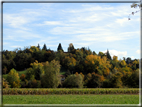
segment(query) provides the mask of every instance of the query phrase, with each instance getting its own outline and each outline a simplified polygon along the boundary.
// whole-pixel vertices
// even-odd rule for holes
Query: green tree
[[[18,72],[14,69],[11,69],[7,76],[7,78],[6,78],[9,83],[9,85],[13,88],[19,88],[20,86],[20,80]]]
[[[107,55],[107,57],[110,61],[111,59],[111,57],[109,51],[107,49],[107,54],[106,52]]]
[[[64,64],[67,70],[68,69],[71,71],[73,71],[76,65],[76,61],[75,58],[71,57],[71,58],[68,56],[66,56],[64,60]]]
[[[97,55],[95,51],[93,51],[93,55]]]
[[[38,44],[37,48],[40,49],[40,45]]]
[[[65,80],[63,84],[63,87],[70,88],[82,88],[83,86],[83,76],[82,78],[81,74],[76,75],[74,74],[70,75],[65,79]]]
[[[63,49],[61,45],[61,43],[59,43],[57,50],[59,53],[59,50],[63,51]]]
[[[106,55],[102,52],[100,52],[99,51],[98,56],[101,56],[101,58]]]
[[[123,83],[122,80],[123,74],[120,72],[118,72],[114,74],[113,73],[112,78],[110,78],[111,89],[112,88],[122,88],[123,87]]]
[[[26,71],[26,79],[29,80],[35,79],[34,72],[33,68],[28,68]]]
[[[47,51],[47,48],[45,43],[42,49],[43,50]]]
[[[125,61],[126,60],[121,60],[120,63],[120,67],[126,67],[127,65]]]
[[[30,64],[31,65],[33,69],[31,73],[34,75],[36,80],[40,80],[41,75],[44,74],[43,64],[42,63],[38,63],[37,59],[35,62]]]
[[[42,75],[41,82],[42,87],[47,88],[57,88],[61,81],[60,74],[60,65],[59,61],[52,60],[49,64],[48,60],[45,64],[44,62],[44,69],[45,73]]]

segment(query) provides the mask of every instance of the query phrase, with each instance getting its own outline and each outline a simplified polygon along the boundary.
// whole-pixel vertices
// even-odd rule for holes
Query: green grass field
[[[3,104],[139,104],[139,95],[126,95],[122,94],[124,95],[3,95]]]

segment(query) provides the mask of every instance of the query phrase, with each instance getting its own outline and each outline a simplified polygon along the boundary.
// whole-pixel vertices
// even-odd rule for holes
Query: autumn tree
[[[18,72],[14,69],[11,69],[7,76],[6,80],[8,81],[10,86],[13,88],[19,88],[20,86],[20,80]]]
[[[88,55],[85,60],[86,68],[87,72],[89,73],[90,71],[90,73],[94,72],[99,74],[100,75],[108,75],[110,71],[109,69],[111,66],[109,62],[108,60],[107,62],[107,58],[104,56],[102,59],[100,56],[94,55]]]
[[[93,72],[91,76],[88,80],[86,84],[87,87],[90,88],[100,88],[101,87],[104,80],[105,80],[104,76],[99,75],[94,72]]]
[[[127,65],[125,61],[126,60],[121,60],[120,63],[120,67],[126,67]]]
[[[28,80],[35,80],[33,79],[40,80],[41,79],[41,75],[44,74],[43,64],[38,62],[37,60],[29,65],[33,66],[29,68],[26,70],[26,77],[24,77]]]
[[[68,48],[68,52],[72,52],[74,48],[73,44],[71,43],[70,43]]]
[[[5,78],[3,78],[2,81],[2,87],[5,88],[9,88],[10,87],[9,84]]]
[[[113,58],[110,62],[112,65],[112,70],[115,66],[117,68],[121,67],[119,65],[118,57],[117,56],[113,56]]]
[[[75,64],[76,66],[76,62],[75,58],[71,57],[71,58],[68,56],[66,56],[64,60],[64,64],[67,70],[68,68],[70,71],[74,70]]]

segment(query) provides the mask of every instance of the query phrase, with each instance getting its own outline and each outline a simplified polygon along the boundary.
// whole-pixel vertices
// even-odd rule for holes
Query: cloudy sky
[[[128,16],[134,11],[134,12],[140,9],[134,9],[130,7],[132,3],[4,3],[3,6],[3,50],[7,50],[12,51],[17,48],[25,49],[23,47],[36,46],[39,44],[42,49],[45,42],[47,48],[56,51],[60,42],[65,52],[70,44],[68,43],[72,43],[76,49],[83,47],[89,48],[99,54],[99,51],[104,52],[108,49],[111,55],[111,56],[116,55],[120,58],[126,57],[131,57],[132,59],[136,59],[140,58],[140,12],[130,16],[131,20],[128,20]]]

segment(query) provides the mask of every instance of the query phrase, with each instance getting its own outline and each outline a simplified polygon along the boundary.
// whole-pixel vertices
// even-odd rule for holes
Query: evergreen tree
[[[40,49],[39,43],[37,47],[38,48]]]
[[[107,58],[111,60],[111,57],[109,51],[107,49]]]
[[[93,55],[97,55],[95,51],[93,51]]]
[[[61,43],[59,43],[57,50],[59,53],[59,50],[63,51],[63,49],[61,45]]]
[[[46,50],[47,52],[47,48],[45,43],[42,49],[42,50]]]

